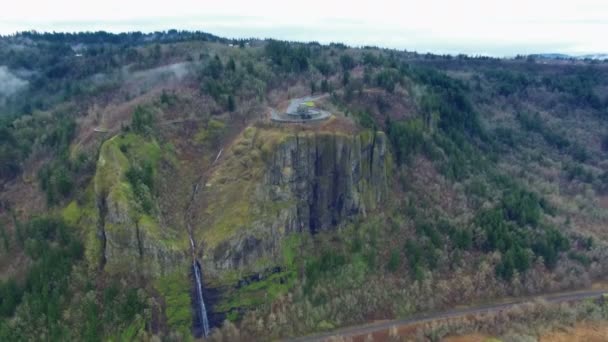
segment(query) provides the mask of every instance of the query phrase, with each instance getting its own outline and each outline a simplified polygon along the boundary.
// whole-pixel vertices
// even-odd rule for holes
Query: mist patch
[[[6,66],[0,66],[0,97],[8,97],[14,94],[23,88],[27,86],[28,82],[25,80],[23,80],[11,73]]]

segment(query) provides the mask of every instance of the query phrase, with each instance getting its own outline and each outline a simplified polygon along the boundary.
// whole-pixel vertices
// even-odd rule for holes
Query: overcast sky
[[[287,39],[300,41],[343,42],[352,45],[374,45],[422,52],[484,54],[498,56],[546,52],[553,52],[573,54],[608,53],[608,0],[505,0],[499,1],[485,0],[393,0],[340,1],[322,0],[293,1],[285,0],[151,0],[143,1],[117,0],[4,0],[0,8],[0,34],[8,34],[23,30],[56,31],[104,30],[113,32],[166,30],[170,28],[200,30],[227,37],[246,38],[250,37]]]

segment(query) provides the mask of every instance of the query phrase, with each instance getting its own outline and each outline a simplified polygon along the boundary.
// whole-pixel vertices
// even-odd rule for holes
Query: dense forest
[[[523,56],[508,59],[427,54],[370,47],[248,39],[226,39],[206,33],[170,30],[165,32],[112,34],[104,32],[66,33],[21,32],[0,39],[0,340],[131,340],[136,339],[191,340],[199,338],[191,259],[200,260],[213,340],[263,340],[292,337],[375,320],[408,317],[418,313],[509,296],[522,296],[585,288],[606,277],[608,259],[608,62]],[[319,105],[333,114],[332,118],[319,124],[279,124],[269,121],[269,112],[294,98],[320,94]],[[567,317],[608,319],[605,304]],[[318,158],[308,166],[303,159]]]

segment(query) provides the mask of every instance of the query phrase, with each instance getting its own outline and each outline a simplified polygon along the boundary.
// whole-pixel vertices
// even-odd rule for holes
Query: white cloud
[[[312,0],[297,2],[270,0],[249,1],[245,0],[223,1],[171,0],[128,1],[120,0],[90,1],[64,0],[46,1],[21,0],[4,5],[0,17],[0,32],[5,34],[20,30],[69,30],[147,31],[173,28],[202,30],[221,35],[241,37],[272,37],[297,40],[342,41],[355,45],[369,44],[413,50],[474,53],[487,52],[496,55],[510,55],[518,53],[549,52],[579,53],[608,52],[608,41],[603,37],[608,30],[608,0],[553,1],[549,0],[513,0],[509,1],[475,0],[445,1],[434,0],[400,1],[383,0],[367,1],[348,1]]]

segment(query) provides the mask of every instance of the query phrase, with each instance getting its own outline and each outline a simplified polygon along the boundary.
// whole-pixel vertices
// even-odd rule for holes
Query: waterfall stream
[[[202,272],[200,264],[197,259],[196,247],[193,230],[190,221],[192,217],[191,214],[192,205],[199,190],[199,186],[202,182],[204,185],[204,176],[200,176],[193,185],[191,196],[185,211],[185,219],[189,236],[192,258],[192,266],[195,280],[196,294],[196,311],[198,319],[198,323],[202,326],[203,334],[205,338],[209,336],[210,330],[208,316],[203,296]],[[215,164],[221,156],[223,150],[221,148],[211,166]]]
[[[200,267],[197,261],[193,261],[193,267],[195,276],[197,297],[199,314],[199,320],[203,328],[203,333],[204,337],[208,337],[209,331],[209,324],[205,305],[202,292],[202,284],[200,271]]]

